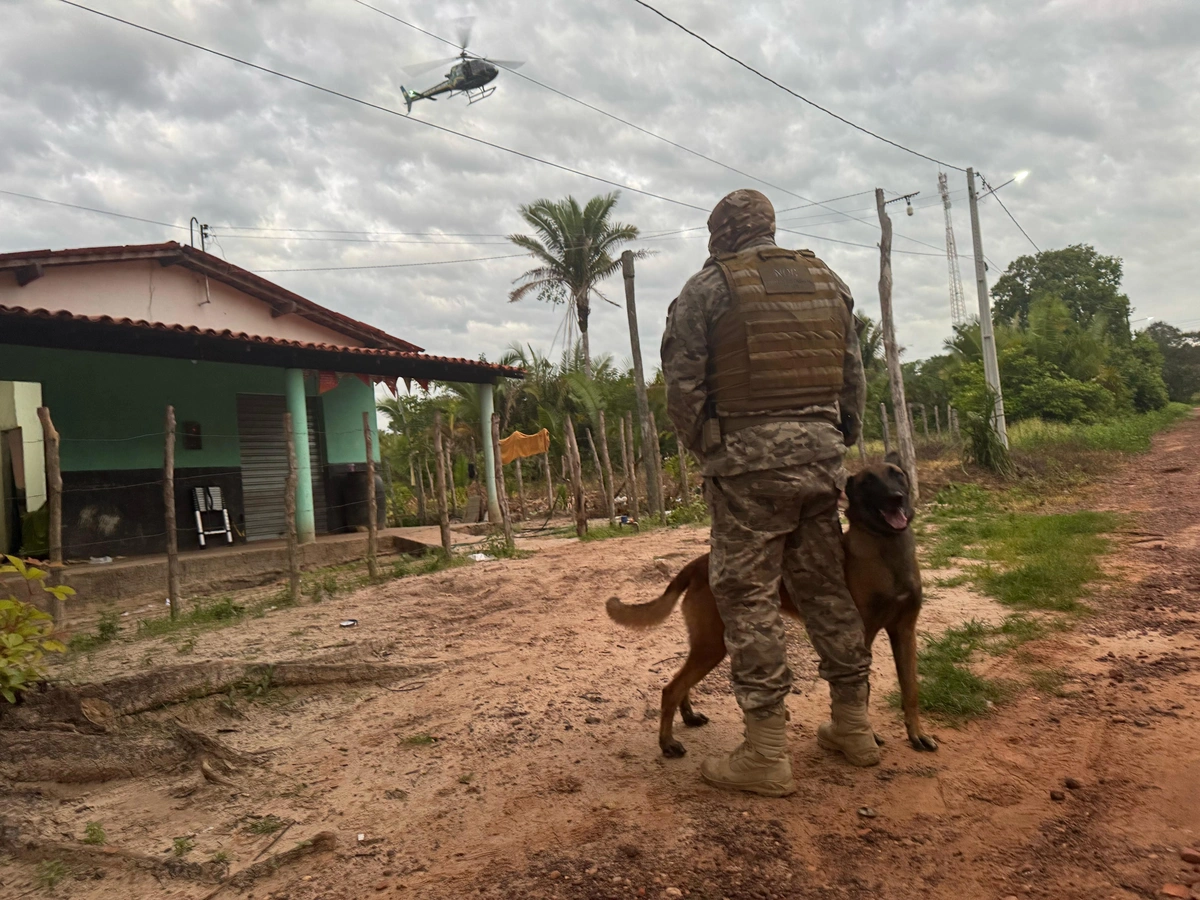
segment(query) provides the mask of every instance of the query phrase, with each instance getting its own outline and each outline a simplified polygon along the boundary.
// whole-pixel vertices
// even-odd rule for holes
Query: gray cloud
[[[539,197],[589,196],[608,187],[268,76],[55,3],[7,3],[0,40],[0,188],[172,222],[199,216],[219,236],[213,250],[252,270],[466,259],[512,252],[497,235],[521,229],[516,207]],[[731,18],[728,3],[663,1],[664,10],[800,92],[883,134],[954,163],[975,165],[996,184],[1025,168],[1031,177],[1004,190],[1004,201],[1043,248],[1085,241],[1123,258],[1136,315],[1197,322],[1196,196],[1200,187],[1200,6],[1191,2],[975,2],[792,4],[746,1]],[[528,62],[521,72],[802,196],[823,199],[866,190],[921,191],[912,219],[896,207],[897,251],[895,266],[898,335],[913,357],[937,352],[950,327],[937,166],[869,139],[760,81],[628,0],[605,4],[535,4],[503,0],[478,7],[472,50]],[[395,109],[403,109],[400,85],[421,86],[439,73],[412,80],[401,65],[451,55],[448,47],[347,0],[244,4],[214,0],[95,0],[101,9]],[[531,301],[509,304],[506,292],[528,262],[512,259],[422,268],[273,274],[279,283],[438,352],[496,357],[514,340],[562,350],[563,312]],[[747,180],[503,72],[494,98],[470,107],[460,98],[416,105],[414,117],[704,208]],[[653,366],[665,307],[704,257],[704,230],[654,239],[651,234],[703,225],[705,213],[625,191],[617,216],[640,227],[656,255],[638,265],[643,350]],[[863,223],[812,206],[779,216],[786,226],[822,238],[785,237],[819,252],[853,287],[862,311],[877,313],[877,226],[870,194],[832,203]],[[186,233],[0,196],[0,250],[128,243],[186,237]],[[431,245],[252,239],[227,225],[440,233]],[[980,207],[991,281],[1014,258],[1033,249],[991,199]],[[630,353],[624,313],[601,303],[592,317],[593,347],[622,359]],[[397,15],[448,36],[454,33],[444,4],[372,0]],[[963,177],[951,172],[959,249],[971,253]],[[764,189],[782,210],[804,202],[781,190]],[[970,256],[961,260],[969,299],[974,297]],[[602,287],[619,302],[619,278]]]

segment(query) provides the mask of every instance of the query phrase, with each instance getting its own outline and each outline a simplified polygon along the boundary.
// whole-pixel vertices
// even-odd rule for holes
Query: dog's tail
[[[606,604],[606,612],[613,621],[626,627],[642,629],[655,626],[666,620],[673,610],[681,595],[689,588],[698,567],[707,560],[701,556],[687,565],[674,577],[660,597],[650,602],[641,604],[626,604],[617,597],[610,597]]]

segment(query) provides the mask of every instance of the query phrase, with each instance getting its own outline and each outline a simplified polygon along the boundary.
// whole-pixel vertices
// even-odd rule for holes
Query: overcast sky
[[[731,189],[756,186],[780,209],[874,189],[919,193],[911,219],[894,203],[895,256],[896,331],[909,359],[937,353],[951,325],[938,166],[873,139],[772,87],[632,1],[448,3],[372,0],[372,4],[449,38],[457,15],[476,15],[471,51],[526,62],[520,73],[778,187],[767,187],[502,71],[488,100],[470,106],[460,97],[415,104],[410,121],[256,71],[51,0],[0,0],[0,189],[182,225],[171,229],[0,195],[0,251],[185,240],[190,215],[212,227],[211,251],[326,305],[442,354],[495,358],[514,341],[561,353],[564,312],[531,299],[510,305],[506,296],[528,257],[429,266],[312,272],[267,270],[384,265],[510,255],[503,234],[523,230],[516,207],[539,198],[589,197],[612,187],[418,124],[432,123],[679,202],[622,191],[616,218],[639,226],[656,255],[638,265],[639,312],[645,361],[654,369],[666,306],[705,257],[705,211]],[[996,185],[1025,169],[1030,175],[999,194],[1041,249],[1082,242],[1123,258],[1137,328],[1150,316],[1198,328],[1200,269],[1200,3],[1195,0],[1091,0],[758,2],[655,0],[654,5],[794,90],[884,136],[957,166],[972,165]],[[450,47],[349,0],[93,0],[96,8],[401,112],[401,86],[428,88],[444,69],[411,78],[402,66],[453,54]],[[878,228],[872,195],[864,193],[831,203],[779,214],[780,224],[811,236],[779,234],[781,244],[812,248],[848,281],[861,311],[878,317]],[[980,205],[990,282],[1032,246],[990,198]],[[976,304],[965,175],[948,169],[967,306]],[[624,312],[601,302],[592,316],[592,351],[628,359],[630,347]],[[607,297],[624,303],[620,277],[602,285]]]

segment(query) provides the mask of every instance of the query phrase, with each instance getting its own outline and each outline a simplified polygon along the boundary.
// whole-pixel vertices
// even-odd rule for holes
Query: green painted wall
[[[120,354],[24,347],[0,343],[0,380],[41,382],[43,399],[62,438],[61,457],[63,471],[93,471],[156,468],[163,464],[162,434],[166,405],[174,405],[180,433],[184,422],[197,421],[201,426],[203,449],[196,451],[176,447],[176,467],[240,467],[235,395],[242,393],[285,395],[284,369]],[[333,464],[366,461],[362,433],[362,411],[369,411],[373,431],[375,427],[374,391],[353,376],[346,376],[336,388],[321,397],[326,434],[326,461]],[[308,395],[315,394],[315,378],[306,382]],[[378,460],[378,434],[372,436]]]
[[[374,391],[357,378],[351,375],[343,378],[336,388],[322,395],[322,399],[326,437],[326,461],[331,464],[364,463],[366,459],[364,438],[362,428],[362,412],[368,411],[372,435],[373,457],[379,462],[379,442],[376,423]]]

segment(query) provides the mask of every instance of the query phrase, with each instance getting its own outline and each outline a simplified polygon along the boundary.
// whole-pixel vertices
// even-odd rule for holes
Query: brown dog
[[[915,749],[935,751],[938,743],[921,729],[918,708],[916,625],[922,601],[921,580],[910,523],[912,515],[908,481],[894,453],[885,463],[868,467],[850,478],[846,485],[848,529],[843,535],[846,583],[864,624],[864,638],[869,649],[881,628],[889,634],[897,670],[908,739]],[[633,628],[649,628],[667,619],[680,596],[684,595],[682,608],[689,635],[689,653],[685,663],[662,691],[659,743],[664,756],[677,757],[686,753],[682,744],[673,738],[673,716],[678,708],[687,727],[706,725],[708,718],[692,710],[689,692],[726,656],[725,628],[709,584],[709,554],[705,554],[683,567],[656,601],[631,606],[614,597],[607,602],[606,611],[616,623]],[[795,619],[801,617],[781,582],[781,610]]]

